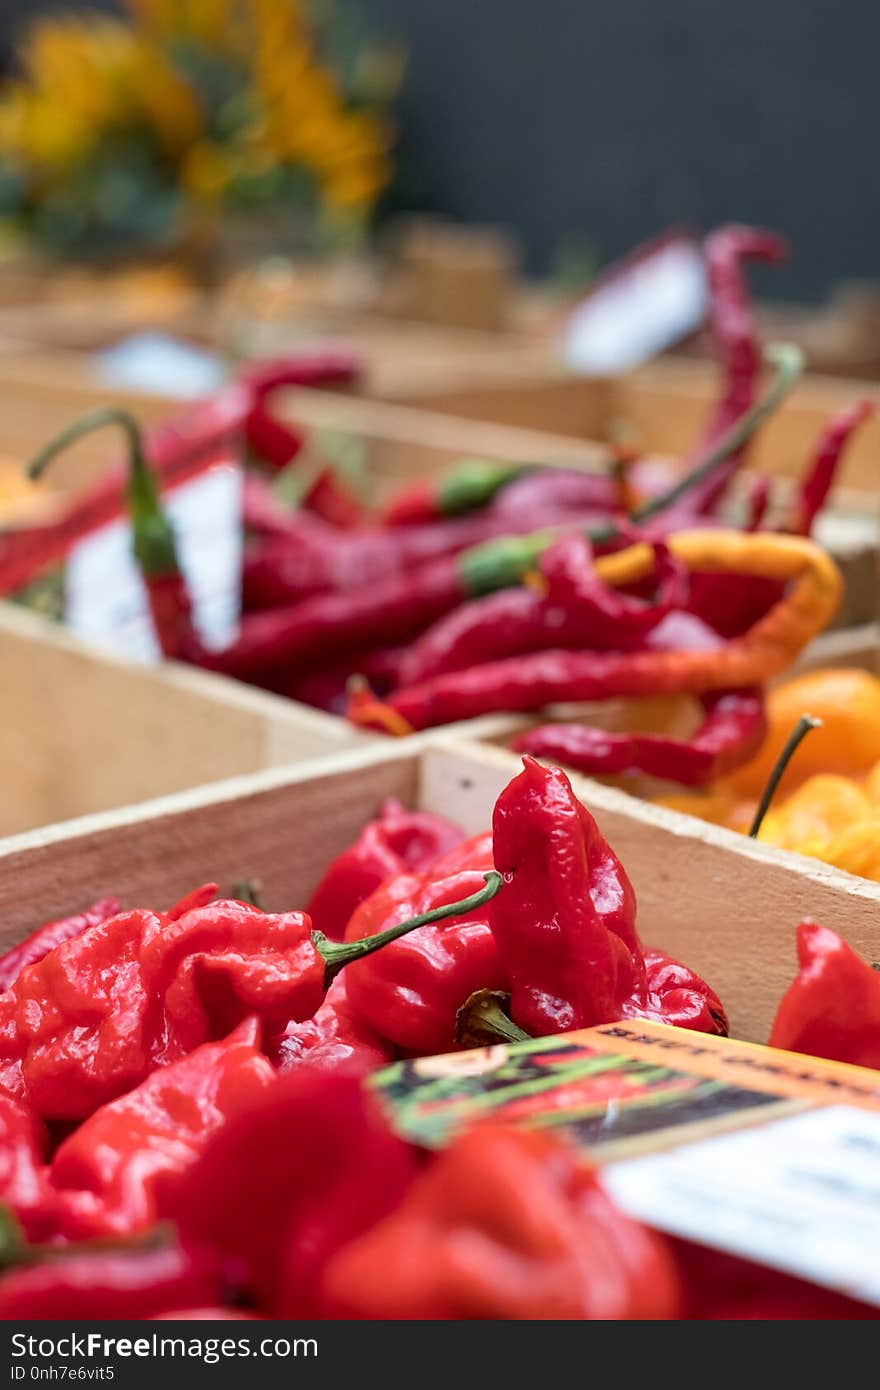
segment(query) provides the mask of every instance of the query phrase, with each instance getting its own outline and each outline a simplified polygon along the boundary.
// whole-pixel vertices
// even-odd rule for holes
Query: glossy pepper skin
[[[415,1151],[392,1132],[378,1103],[345,1067],[331,1073],[302,1067],[278,1081],[217,1132],[196,1164],[179,1177],[170,1179],[162,1201],[163,1210],[192,1238],[214,1250],[225,1267],[238,1270],[248,1293],[271,1315],[283,1317],[316,1316],[322,1272],[333,1254],[394,1209],[415,1175],[419,1163]]]
[[[219,902],[194,907],[176,918],[145,910],[122,913],[70,940],[24,971],[0,1000],[0,1058],[12,1072],[20,1066],[21,1082],[36,1113],[56,1119],[80,1119],[140,1083],[156,1067],[173,1063],[205,1042],[219,1040],[251,1013],[261,1017],[268,1027],[282,1028],[291,1018],[311,1018],[324,998],[325,962],[311,941],[309,920],[303,913],[265,914],[245,903]]]
[[[182,1171],[193,1163],[216,1131],[257,1094],[275,1082],[275,1070],[260,1050],[260,1023],[254,1018],[243,1021],[224,1041],[204,1043],[183,1059],[158,1069],[128,1093],[100,1108],[60,1144],[51,1163],[51,1181],[58,1194],[59,1230],[71,1239],[130,1234],[150,1227],[157,1219],[155,1188],[160,1176]]]
[[[505,988],[507,978],[489,922],[489,909],[487,905],[461,917],[454,917],[417,930],[365,960],[353,963],[346,972],[347,999],[353,1011],[383,1037],[406,1051],[424,1055],[449,1051],[454,1045],[457,1010],[474,991],[483,988]],[[415,915],[464,898],[477,889],[492,866],[492,836],[484,834],[463,842],[424,872],[402,875],[387,882],[362,903],[348,924],[346,941],[357,941]]]
[[[769,1038],[769,1046],[852,1064],[880,1069],[880,975],[834,932],[809,921],[800,923],[797,931],[798,975],[781,1000]]]
[[[442,817],[427,812],[409,811],[393,797],[384,803],[377,818],[367,824],[355,842],[332,861],[306,908],[314,927],[333,940],[342,940],[353,911],[384,881],[396,875],[429,868],[438,859],[461,842],[463,833]]]
[[[326,1315],[364,1319],[496,1319],[521,1320],[656,1319],[677,1317],[681,1302],[674,1265],[662,1239],[618,1210],[576,1151],[558,1138],[536,1131],[481,1125],[463,1133],[432,1159],[397,1209],[334,1257],[323,1276]]]
[[[623,867],[605,841],[588,811],[577,800],[565,775],[525,757],[523,771],[502,791],[493,814],[494,860],[505,886],[490,912],[491,927],[510,980],[512,1019],[530,1035],[541,1035],[616,1021],[633,993],[645,993],[644,965],[635,928],[636,898]]]
[[[636,904],[633,889],[621,863],[602,837],[592,816],[577,799],[565,774],[525,757],[523,770],[498,797],[493,817],[494,860],[505,886],[489,907],[490,922],[510,983],[510,1011],[513,1021],[530,1036],[542,1036],[629,1018],[644,1018],[713,1033],[727,1034],[727,1017],[714,991],[689,969],[658,951],[644,952],[635,928]]]
[[[65,941],[81,935],[85,930],[106,920],[119,911],[120,904],[117,898],[107,898],[99,901],[82,913],[45,924],[0,957],[0,991],[5,991],[12,985],[25,967],[41,960],[55,947]]]
[[[342,1065],[368,1072],[393,1060],[395,1049],[352,1009],[347,998],[346,976],[342,975],[333,981],[324,1002],[311,1020],[289,1023],[281,1036],[274,1059],[279,1071],[284,1073],[304,1064],[333,1072]]]
[[[690,740],[660,735],[611,733],[581,724],[558,724],[538,727],[517,738],[512,745],[519,751],[560,763],[581,772],[596,775],[640,773],[690,786],[702,786],[748,762],[760,748],[767,729],[762,690],[756,689],[714,693],[701,698],[705,719]]]
[[[172,1240],[144,1248],[68,1249],[54,1254],[50,1249],[39,1253],[41,1257],[16,1265],[0,1276],[0,1321],[110,1319],[135,1319],[151,1317],[176,1308],[190,1308],[219,1303],[223,1295],[223,1279],[214,1261]]]

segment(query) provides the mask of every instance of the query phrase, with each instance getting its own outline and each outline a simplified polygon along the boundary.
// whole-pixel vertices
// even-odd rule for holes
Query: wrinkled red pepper
[[[769,1039],[769,1046],[852,1064],[880,1069],[880,975],[834,932],[809,921],[803,921],[797,931],[799,973],[779,1004]]]
[[[463,838],[462,832],[443,818],[431,813],[407,810],[400,802],[392,798],[384,803],[377,818],[366,825],[355,842],[332,861],[314,892],[306,908],[314,926],[332,940],[342,940],[353,911],[384,881],[394,876],[429,868],[442,856],[459,844]]]
[[[427,1171],[414,1182],[397,1208],[329,1261],[323,1280],[325,1314],[332,1317],[407,1320],[433,1319],[590,1320],[675,1318],[680,1310],[680,1290],[674,1264],[663,1239],[618,1210],[577,1151],[555,1135],[485,1124],[462,1133],[432,1159]]]
[[[565,774],[525,757],[523,771],[500,793],[493,816],[494,860],[504,880],[503,892],[489,910],[490,925],[510,981],[511,1017],[528,1035],[546,1035],[637,1016],[723,1035],[728,1030],[724,1011],[713,991],[693,973],[656,951],[645,956],[635,929],[636,897],[622,865],[601,835],[592,816],[577,799]]]
[[[305,1318],[316,1315],[322,1272],[335,1252],[394,1209],[417,1171],[416,1152],[392,1132],[376,1099],[344,1067],[332,1073],[304,1066],[283,1077],[219,1130],[194,1166],[181,1175],[169,1179],[160,1205],[188,1236],[215,1249],[228,1265],[243,1271],[245,1287],[271,1315]]]
[[[457,1009],[479,988],[504,988],[506,977],[488,919],[488,908],[483,906],[410,933],[371,958],[350,966],[345,981],[350,1008],[379,1034],[404,1050],[422,1055],[446,1052],[454,1046]],[[422,873],[403,874],[385,883],[363,902],[349,922],[345,940],[354,942],[403,920],[461,900],[471,894],[492,867],[492,840],[487,833],[464,842]]]
[[[178,1061],[157,1069],[129,1092],[97,1110],[59,1146],[51,1163],[51,1182],[59,1194],[56,1205],[58,1229],[70,1239],[131,1233],[150,1227],[156,1220],[155,1186],[161,1175],[183,1171],[193,1163],[212,1135],[254,1096],[275,1082],[275,1069],[260,1050],[260,1025],[256,1018],[244,1020],[224,1041],[205,1043]]]
[[[425,924],[424,917],[395,922],[385,935],[343,943],[329,942],[315,931],[304,912],[269,914],[237,901],[203,902],[215,887],[208,884],[166,915],[140,909],[118,915],[54,949],[41,961],[27,968],[0,1000],[0,1062],[3,1085],[14,1094],[25,1094],[38,1114],[55,1119],[81,1119],[141,1082],[155,1067],[172,1064],[202,1044],[222,1038],[252,1013],[264,1021],[268,1032],[314,1017],[337,971]],[[483,885],[467,902],[439,902],[428,916],[430,921],[473,909],[496,894],[501,881],[492,871],[483,876]]]
[[[99,901],[82,913],[45,924],[0,957],[0,991],[7,990],[25,967],[41,960],[55,947],[65,941],[81,935],[88,928],[108,919],[119,911],[120,904],[117,898],[107,898]]]
[[[368,1072],[393,1060],[394,1048],[351,1008],[347,996],[346,980],[344,974],[333,981],[324,1002],[312,1019],[288,1024],[280,1039],[275,1057],[276,1064],[281,1072],[289,1071],[303,1063],[329,1071],[336,1070],[343,1064]]]
[[[660,735],[613,733],[579,724],[544,725],[514,739],[513,747],[519,751],[558,762],[583,773],[600,775],[640,773],[690,786],[701,786],[742,766],[756,754],[766,736],[767,724],[762,692],[758,689],[714,692],[700,698],[706,718],[690,740]]]

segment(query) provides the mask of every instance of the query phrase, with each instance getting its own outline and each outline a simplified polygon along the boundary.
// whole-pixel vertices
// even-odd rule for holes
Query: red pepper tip
[[[348,699],[346,715],[349,721],[360,727],[374,729],[399,737],[408,736],[414,732],[412,725],[390,705],[376,696],[365,679],[360,676],[351,676],[347,686]]]

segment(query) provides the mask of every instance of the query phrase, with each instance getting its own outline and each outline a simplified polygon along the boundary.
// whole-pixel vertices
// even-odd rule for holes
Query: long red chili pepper
[[[106,426],[122,428],[127,440],[129,469],[128,502],[132,528],[134,553],[146,587],[155,631],[164,655],[170,659],[183,658],[201,645],[194,625],[189,592],[180,567],[174,530],[161,503],[154,475],[147,461],[140,426],[127,410],[110,407],[86,415],[62,432],[32,460],[28,471],[31,478],[38,478],[53,459],[85,435]]]
[[[817,515],[824,505],[835,479],[843,451],[855,430],[874,413],[875,404],[868,400],[862,400],[832,415],[828,421],[818,444],[812,464],[802,479],[788,519],[783,529],[791,534],[810,535]]]
[[[381,514],[383,524],[390,527],[425,523],[440,520],[483,507],[505,488],[529,471],[531,466],[479,460],[470,460],[460,464],[437,482],[431,480],[413,485],[397,495]]]
[[[794,587],[745,634],[714,650],[710,647],[681,651],[641,650],[632,653],[548,650],[443,675],[395,693],[382,703],[362,690],[353,693],[349,716],[359,724],[397,733],[427,728],[488,713],[537,710],[553,703],[591,701],[612,697],[682,693],[697,694],[760,684],[785,669],[814,635],[827,625],[838,605],[843,581],[833,561],[811,542],[796,537],[745,535],[739,532],[699,531],[680,533],[670,539],[670,549],[692,569],[759,575],[779,581],[796,580]],[[638,545],[596,562],[603,576],[627,583],[648,573],[654,559],[648,545]]]
[[[595,572],[587,539],[574,533],[552,544],[538,561],[544,586],[505,590],[464,604],[429,628],[409,649],[400,668],[400,685],[410,686],[443,673],[547,648],[602,649],[642,645],[648,632],[657,626],[673,609],[684,606],[689,585],[686,572],[663,544],[655,547],[656,566],[653,581],[658,588],[652,602],[612,591]]]
[[[213,396],[194,404],[171,422],[150,434],[144,449],[164,488],[175,485],[200,472],[212,457],[242,440],[251,412],[262,407],[267,395],[283,386],[315,387],[353,379],[360,367],[352,355],[333,352],[260,364]],[[60,520],[37,528],[9,532],[0,537],[0,593],[7,594],[18,591],[49,566],[61,560],[71,545],[93,530],[118,516],[124,510],[131,467],[127,464],[111,470],[82,494]]]
[[[762,691],[756,689],[714,692],[701,698],[706,718],[691,739],[679,739],[661,735],[612,733],[578,724],[563,724],[543,726],[518,737],[513,744],[514,749],[593,775],[641,773],[690,786],[701,786],[743,765],[758,751],[766,734],[767,724]]]
[[[782,260],[787,253],[787,242],[775,233],[742,225],[728,225],[720,228],[707,237],[704,250],[712,305],[712,325],[727,380],[725,391],[696,453],[696,458],[712,446],[752,405],[761,365],[761,351],[756,338],[747,289],[742,270],[743,259],[750,258],[772,263]],[[688,496],[687,509],[691,515],[713,513],[742,461],[743,447],[729,454],[726,464]]]

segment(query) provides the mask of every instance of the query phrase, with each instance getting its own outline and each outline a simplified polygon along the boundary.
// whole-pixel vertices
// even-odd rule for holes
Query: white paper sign
[[[601,283],[568,317],[563,354],[570,369],[585,375],[608,375],[626,371],[653,357],[700,326],[708,309],[708,285],[702,253],[697,243],[682,237],[666,242]]]
[[[629,1213],[662,1230],[745,1257],[866,1301],[880,1304],[880,1112],[835,1105],[647,1157],[605,1166],[602,1182]]]
[[[96,355],[95,361],[102,380],[111,385],[185,399],[195,399],[217,390],[227,376],[227,368],[217,354],[163,333],[153,332],[134,335]]]
[[[175,531],[181,566],[191,594],[195,623],[206,646],[221,648],[235,637],[240,611],[242,548],[242,469],[232,460],[214,466],[162,498]],[[122,518],[95,531],[71,549],[65,567],[65,623],[80,636],[102,643],[133,659],[150,663],[160,662],[161,652],[153,627],[146,590],[133,555],[131,528]]]

